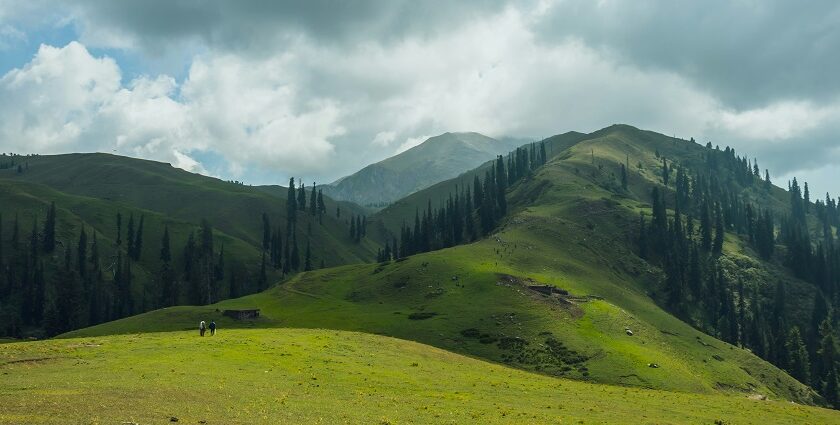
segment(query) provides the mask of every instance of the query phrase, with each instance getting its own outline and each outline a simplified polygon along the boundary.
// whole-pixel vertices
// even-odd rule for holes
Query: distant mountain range
[[[419,145],[394,156],[368,166],[353,174],[322,187],[324,193],[335,199],[350,201],[367,206],[382,206],[439,182],[454,177],[483,163],[499,154],[504,154],[517,147],[533,141],[529,139],[507,138],[496,139],[474,132],[443,133],[444,134],[430,138]]]

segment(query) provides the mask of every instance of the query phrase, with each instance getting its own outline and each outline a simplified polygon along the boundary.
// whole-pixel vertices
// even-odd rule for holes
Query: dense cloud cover
[[[0,50],[29,45],[33,56],[6,70],[0,80],[0,136],[3,151],[34,152],[106,151],[168,161],[181,167],[257,183],[280,182],[291,174],[327,182],[445,131],[476,131],[493,136],[543,137],[570,130],[590,131],[618,122],[731,147],[755,157],[779,179],[803,175],[817,191],[838,191],[840,148],[840,56],[840,8],[835,2],[713,1],[707,2],[637,1],[427,2],[405,1],[145,1],[141,2],[81,1],[70,5],[46,1],[21,3],[0,0]],[[50,36],[58,27],[68,35],[58,42]]]

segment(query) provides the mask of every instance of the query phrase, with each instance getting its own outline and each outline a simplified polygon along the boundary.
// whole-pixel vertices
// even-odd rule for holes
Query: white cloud
[[[835,120],[840,119],[840,109],[836,105],[816,106],[809,102],[799,101],[795,102],[782,102],[774,103],[765,107],[741,111],[723,111],[720,115],[718,121],[720,127],[744,138],[766,141],[783,141],[795,137],[820,126],[827,120],[831,119]]]
[[[207,173],[203,166],[200,163],[189,156],[180,152],[177,150],[173,150],[172,152],[175,158],[174,166],[188,171],[198,173],[205,174]]]
[[[803,97],[761,102],[736,110],[698,81],[697,72],[682,72],[680,67],[646,67],[627,60],[626,55],[574,34],[551,40],[535,32],[544,18],[559,9],[540,1],[532,11],[522,4],[449,22],[444,30],[399,32],[399,37],[352,36],[357,43],[333,43],[303,27],[283,26],[283,37],[249,48],[230,48],[247,44],[248,36],[230,44],[216,39],[227,32],[203,34],[201,20],[167,29],[181,44],[206,42],[198,56],[190,56],[182,82],[165,75],[143,76],[122,84],[120,67],[111,59],[94,57],[78,42],[59,48],[43,46],[30,63],[0,78],[0,137],[18,151],[54,152],[104,150],[172,162],[195,170],[198,165],[225,176],[246,180],[255,173],[278,182],[292,175],[331,180],[418,144],[429,136],[449,131],[478,131],[486,134],[543,137],[570,130],[589,131],[620,122],[670,134],[737,147],[781,173],[797,172],[836,160],[838,153],[830,148],[840,116],[840,101],[820,102]],[[113,9],[131,28],[115,25],[96,27],[97,20],[80,14],[85,40],[112,47],[127,46],[124,54],[149,60],[136,46],[145,42],[139,26],[152,25],[119,8]],[[227,160],[228,164],[197,164],[205,151]],[[159,36],[145,48],[165,42]],[[809,156],[801,156],[802,146],[809,146]]]
[[[376,135],[371,143],[375,145],[384,147],[390,145],[394,141],[396,137],[396,133],[392,131],[384,131],[376,134]]]

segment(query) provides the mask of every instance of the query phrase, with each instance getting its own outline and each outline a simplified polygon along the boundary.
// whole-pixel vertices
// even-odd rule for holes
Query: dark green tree
[[[291,233],[294,227],[296,222],[297,206],[296,196],[295,181],[293,177],[290,180],[287,195],[287,235]]]
[[[56,236],[55,230],[56,226],[56,211],[55,202],[51,202],[44,224],[43,233],[43,246],[42,248],[44,253],[52,253],[55,248]]]
[[[788,333],[786,345],[786,351],[788,355],[788,370],[795,379],[807,385],[810,383],[810,364],[807,350],[804,344],[798,327],[794,326]]]

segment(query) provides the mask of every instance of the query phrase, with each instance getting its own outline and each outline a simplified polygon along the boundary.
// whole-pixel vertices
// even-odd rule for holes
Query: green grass
[[[776,401],[751,400],[744,396],[703,395],[591,384],[547,377],[473,359],[417,343],[373,335],[339,331],[288,329],[266,330],[232,330],[221,328],[217,336],[200,338],[195,331],[83,338],[0,345],[0,423],[16,424],[117,423],[167,423],[172,416],[187,424],[319,423],[669,423],[776,423],[820,424],[840,422],[839,412]]]
[[[506,244],[491,241],[415,256],[405,261],[383,265],[355,265],[306,273],[263,293],[201,307],[173,307],[70,333],[66,336],[94,336],[127,333],[192,329],[201,320],[216,318],[222,327],[281,327],[326,328],[368,332],[418,341],[448,350],[554,376],[604,383],[708,394],[715,393],[761,394],[810,403],[812,392],[782,372],[745,351],[708,337],[662,311],[630,282],[616,281],[611,268],[597,268],[558,249],[526,243],[512,230],[498,235]],[[596,295],[605,299],[575,300],[571,306],[554,303],[519,285],[506,283],[499,273],[534,279],[563,288],[577,296]],[[263,316],[254,322],[239,322],[220,317],[219,309],[260,308]],[[528,341],[525,347],[507,347],[503,342],[507,337]],[[566,349],[556,352],[548,348],[549,340],[560,341]],[[435,314],[423,320],[412,320],[411,315],[419,313]],[[629,338],[623,328],[629,327],[636,333]],[[648,368],[648,363],[659,363],[660,368]],[[470,336],[470,329],[475,329],[479,336]]]

